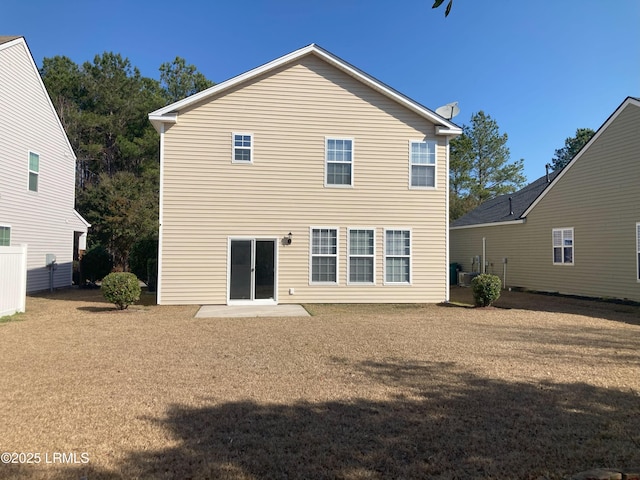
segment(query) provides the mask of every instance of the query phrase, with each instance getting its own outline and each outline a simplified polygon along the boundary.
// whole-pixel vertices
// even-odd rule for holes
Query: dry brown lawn
[[[184,479],[564,479],[574,473],[596,467],[638,468],[640,459],[640,307],[508,292],[497,304],[503,308],[478,309],[435,305],[308,305],[313,317],[297,318],[194,319],[197,306],[154,306],[148,294],[143,305],[118,313],[94,291],[67,290],[28,298],[26,313],[0,326],[0,452],[39,453],[39,464],[0,464],[0,478]],[[453,299],[469,299],[469,289],[454,289]]]

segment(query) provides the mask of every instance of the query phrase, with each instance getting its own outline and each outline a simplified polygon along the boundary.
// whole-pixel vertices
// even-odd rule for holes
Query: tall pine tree
[[[510,164],[510,152],[506,145],[508,138],[507,133],[501,134],[497,122],[482,111],[472,115],[470,125],[463,126],[463,134],[450,142],[450,183],[451,187],[450,210],[450,218],[454,220],[487,200],[503,194],[510,193],[522,187],[526,181],[524,174],[524,162],[523,158]]]

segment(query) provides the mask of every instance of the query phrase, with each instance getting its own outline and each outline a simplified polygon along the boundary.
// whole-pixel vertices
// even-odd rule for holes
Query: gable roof
[[[546,175],[531,183],[521,190],[512,194],[503,195],[487,201],[465,215],[451,223],[450,228],[457,229],[490,226],[507,223],[522,223],[527,216],[533,209],[579,159],[618,116],[622,111],[630,105],[640,107],[640,99],[633,97],[627,97],[622,103],[579,151],[567,165],[558,171],[550,172],[548,181]],[[509,209],[509,200],[510,196],[512,200],[512,215]]]
[[[567,165],[561,169],[547,190],[534,201],[526,210],[523,214],[524,218],[539,203],[549,190],[555,186],[555,185],[582,156],[620,114],[625,109],[630,106],[640,107],[640,99],[628,96],[622,103],[609,117],[594,134],[588,142],[584,145]]]
[[[395,90],[315,44],[311,44],[221,83],[150,113],[148,117],[158,131],[163,123],[176,123],[179,111],[249,80],[287,64],[295,62],[308,55],[314,55],[320,58],[377,91],[436,124],[436,134],[457,136],[463,132],[460,127],[406,96]]]
[[[0,45],[11,41],[22,37],[19,36],[0,36]]]
[[[20,36],[0,36],[0,52],[18,45],[22,44],[27,54],[27,59],[33,72],[34,78],[36,78],[42,93],[45,98],[51,113],[54,117],[62,136],[71,156],[75,160],[77,158],[64,128],[45,86],[32,54],[24,37]]]
[[[502,195],[486,201],[476,208],[468,213],[452,222],[451,228],[459,228],[485,226],[489,224],[516,223],[521,223],[524,217],[524,213],[537,198],[547,189],[558,174],[558,172],[550,172],[548,180],[546,175],[529,184],[522,189],[514,193]]]

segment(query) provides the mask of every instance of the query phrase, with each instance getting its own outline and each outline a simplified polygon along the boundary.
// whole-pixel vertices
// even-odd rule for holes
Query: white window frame
[[[309,232],[309,285],[338,285],[340,276],[339,275],[339,256],[340,232],[338,227],[332,226],[311,226]],[[336,277],[335,281],[317,281],[313,280],[313,259],[316,257],[330,257],[335,258],[336,272]],[[313,248],[313,234],[314,230],[324,230],[335,231],[336,245],[336,250],[334,254],[314,253]]]
[[[403,227],[397,227],[395,228],[385,228],[383,235],[384,251],[383,262],[383,281],[384,285],[412,285],[413,269],[412,261],[413,259],[413,234],[411,228]],[[387,281],[387,258],[409,258],[409,276],[408,281],[397,282]],[[387,251],[387,233],[392,231],[409,232],[409,255],[390,255]]]
[[[552,261],[553,265],[559,265],[571,266],[575,265],[575,236],[574,227],[567,227],[563,228],[552,228]],[[565,262],[565,248],[568,248],[569,246],[565,244],[565,233],[571,231],[571,243],[570,248],[572,249],[572,253],[571,262]],[[561,254],[562,261],[556,263],[555,256],[555,252],[556,248],[561,248]],[[560,244],[558,245],[556,241],[556,233],[560,233]]]
[[[432,190],[437,188],[437,149],[438,145],[436,140],[409,140],[409,189]],[[414,162],[412,148],[414,144],[424,144],[433,146],[433,163],[420,163]],[[418,167],[433,168],[433,185],[417,186],[413,185],[413,168],[414,166]]]
[[[4,229],[4,228],[8,229],[9,233],[9,241],[8,245],[0,245],[1,246],[11,246],[11,232],[12,228],[11,225],[4,224],[0,224],[0,229]]]
[[[376,285],[376,229],[373,227],[348,227],[347,244],[347,285]],[[351,252],[351,236],[353,231],[370,231],[373,235],[373,250],[371,254],[355,254]],[[351,280],[351,258],[367,258],[371,259],[372,265],[372,281],[357,281]]]
[[[636,223],[636,250],[637,256],[636,254],[637,262],[636,270],[637,276],[637,282],[639,282],[640,284],[640,222]]]
[[[334,188],[352,188],[354,185],[354,170],[355,148],[355,142],[354,138],[337,136],[325,136],[325,168],[324,183],[325,187]],[[348,164],[351,166],[350,179],[350,184],[334,184],[328,182],[329,168],[329,164]],[[333,141],[347,141],[351,142],[351,157],[349,161],[341,161],[329,160],[329,141]]]
[[[40,154],[30,150],[28,153],[28,170],[27,185],[28,191],[35,193],[39,192],[40,182]],[[37,156],[38,160],[38,170],[36,171],[31,169],[31,155]],[[30,180],[32,174],[36,176],[36,189],[34,190],[31,189],[31,184]]]
[[[232,163],[237,164],[254,164],[254,138],[252,133],[242,132],[232,132]],[[249,160],[236,160],[236,150],[249,150]],[[236,137],[238,136],[247,137],[248,135],[250,143],[249,147],[245,146],[236,146]]]

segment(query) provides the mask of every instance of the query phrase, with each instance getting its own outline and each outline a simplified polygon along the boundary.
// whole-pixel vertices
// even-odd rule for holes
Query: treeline
[[[159,188],[159,137],[148,119],[148,113],[170,103],[207,88],[215,84],[180,57],[159,66],[160,80],[145,77],[125,58],[118,54],[107,52],[95,56],[93,61],[79,65],[63,55],[44,59],[40,73],[77,157],[76,188],[76,208],[92,225],[89,237],[89,248],[100,249],[109,253],[116,267],[125,270],[130,270],[130,263],[140,263],[140,257],[130,262],[131,251],[153,258],[157,247]]]

